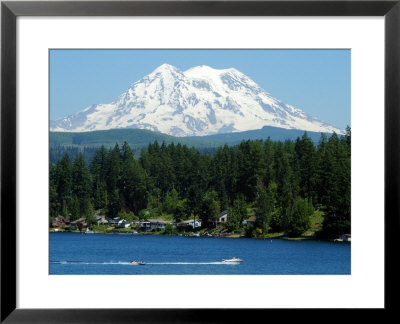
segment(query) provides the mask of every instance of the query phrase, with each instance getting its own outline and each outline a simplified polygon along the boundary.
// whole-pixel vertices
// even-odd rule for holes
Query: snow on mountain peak
[[[206,135],[258,129],[267,126],[323,132],[332,132],[343,133],[343,131],[307,115],[299,109],[285,104],[274,98],[247,76],[234,68],[222,69],[217,69],[204,65],[193,67],[183,72],[171,65],[165,63],[158,67],[153,72],[136,82],[113,103],[94,105],[76,114],[51,122],[51,131],[87,131],[117,128],[136,128],[147,129],[177,136],[185,136]]]
[[[232,73],[240,73],[240,72],[233,68],[223,69],[215,69],[209,66],[205,65],[199,65],[201,66],[196,66],[189,69],[184,72],[185,75],[189,77],[201,77],[206,78],[219,77],[223,74],[231,72]]]
[[[170,65],[170,64],[165,63],[161,65],[154,70],[153,73],[166,72],[180,72],[180,70],[174,66]]]

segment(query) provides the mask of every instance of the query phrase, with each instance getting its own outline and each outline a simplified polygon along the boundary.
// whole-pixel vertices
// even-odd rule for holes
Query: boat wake
[[[210,265],[221,264],[225,264],[222,262],[150,262],[146,264],[163,265]]]
[[[74,261],[52,261],[49,263],[53,264],[68,265],[72,265],[76,264],[77,265],[134,265],[130,263],[132,262],[126,262],[120,261],[116,262],[110,261],[112,262],[96,262]],[[146,262],[146,265],[224,265],[228,263],[220,262]]]
[[[116,262],[110,261],[112,262],[94,262],[76,261],[52,261],[49,263],[54,264],[68,264],[87,265],[131,265],[131,263],[129,262],[121,262],[123,261]]]

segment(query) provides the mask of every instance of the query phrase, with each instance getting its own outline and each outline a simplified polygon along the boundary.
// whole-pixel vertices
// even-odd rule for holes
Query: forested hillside
[[[136,160],[128,143],[108,149],[103,146],[95,150],[91,162],[87,164],[81,153],[72,160],[67,153],[56,164],[50,163],[50,217],[70,214],[73,220],[84,216],[90,224],[95,210],[101,209],[111,218],[122,212],[133,212],[137,219],[171,213],[177,222],[198,215],[205,227],[210,219],[216,218],[221,211],[229,209],[227,228],[232,231],[240,230],[249,210],[254,213],[256,220],[248,232],[252,236],[260,236],[269,232],[284,232],[290,236],[298,236],[305,232],[310,224],[310,216],[315,209],[322,210],[325,214],[321,236],[331,237],[350,232],[350,183],[351,139],[350,128],[345,135],[340,137],[335,134],[329,137],[322,134],[318,144],[314,144],[307,133],[293,141],[247,140],[235,146],[222,146],[213,154],[202,154],[197,150],[181,144],[154,142],[141,151],[140,157]]]
[[[303,131],[292,129],[285,129],[266,126],[261,129],[242,132],[237,132],[205,136],[183,137],[176,137],[143,129],[116,129],[100,131],[84,132],[50,132],[49,140],[50,142],[50,161],[55,163],[67,153],[69,154],[70,158],[74,159],[77,154],[81,153],[87,162],[91,161],[95,151],[103,145],[107,148],[112,147],[117,143],[120,145],[127,141],[135,156],[139,156],[141,149],[156,141],[159,143],[165,142],[166,144],[175,143],[180,143],[189,147],[193,147],[202,153],[214,153],[217,148],[225,144],[232,145],[238,145],[244,140],[265,140],[269,138],[274,141],[296,140],[296,138],[302,136]],[[307,132],[308,135],[314,143],[318,143],[320,133],[312,132]]]

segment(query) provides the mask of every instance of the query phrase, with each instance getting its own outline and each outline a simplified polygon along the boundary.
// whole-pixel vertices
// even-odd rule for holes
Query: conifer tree
[[[306,131],[300,140],[299,137],[296,141],[295,146],[296,157],[298,169],[297,171],[299,174],[299,184],[300,192],[299,192],[302,197],[311,197],[315,196],[314,190],[315,186],[315,173],[316,169],[315,148],[313,143],[307,133]]]
[[[290,215],[287,218],[285,222],[285,231],[288,236],[295,237],[299,236],[305,232],[309,228],[310,224],[310,211],[311,213],[310,204],[308,199],[297,198],[291,207]]]
[[[57,163],[55,170],[51,169],[53,173],[52,173],[55,178],[54,184],[56,188],[58,195],[61,208],[65,208],[70,201],[72,192],[72,163],[67,153]]]
[[[85,213],[85,200],[92,198],[91,181],[91,177],[89,172],[86,166],[86,163],[81,153],[75,159],[72,169],[72,191],[75,196],[78,200],[79,204],[80,215],[83,216]]]
[[[235,199],[231,208],[229,208],[228,213],[227,226],[229,230],[233,231],[237,230],[241,227],[243,222],[247,217],[247,209],[245,200],[243,196],[238,197],[240,198]]]
[[[221,210],[220,209],[220,203],[218,198],[218,194],[213,190],[205,193],[204,198],[203,196],[203,201],[201,213],[200,215],[202,220],[202,226],[204,227],[208,226],[208,222],[217,218]]]
[[[145,173],[138,161],[135,160],[131,152],[129,152],[122,163],[121,170],[121,192],[123,195],[126,206],[130,209],[137,213],[142,209],[146,207],[147,203],[148,196],[146,186],[146,180]]]
[[[73,221],[78,219],[81,217],[79,203],[78,199],[76,195],[73,195],[71,201],[71,205],[69,209],[71,215],[71,219],[69,220]]]

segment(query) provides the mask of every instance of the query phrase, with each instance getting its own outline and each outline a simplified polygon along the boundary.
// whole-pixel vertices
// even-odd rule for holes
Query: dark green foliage
[[[105,182],[103,183],[97,184],[93,190],[94,192],[93,200],[93,204],[95,209],[101,209],[105,208],[108,204],[108,197],[107,188]]]
[[[166,235],[173,235],[177,234],[178,231],[177,230],[173,225],[169,224],[168,223],[165,227],[163,234]]]
[[[201,154],[198,150],[179,143],[155,142],[142,149],[139,160],[135,158],[134,151],[126,140],[109,148],[102,146],[95,150],[89,164],[83,154],[78,152],[74,153],[72,163],[70,154],[63,154],[56,164],[50,163],[50,186],[49,197],[51,218],[59,215],[70,216],[73,220],[84,216],[90,224],[95,210],[102,209],[110,217],[115,217],[122,212],[139,215],[140,219],[159,216],[163,212],[171,215],[177,223],[194,215],[200,216],[203,227],[209,227],[209,221],[215,219],[221,211],[228,210],[228,229],[234,231],[243,229],[243,220],[248,218],[247,209],[252,210],[256,219],[253,228],[246,227],[250,236],[261,236],[268,232],[285,231],[289,236],[302,235],[308,228],[313,203],[326,213],[321,236],[332,237],[350,231],[350,218],[351,132],[348,128],[345,136],[332,135],[328,138],[323,133],[317,146],[306,132],[295,141],[275,142],[271,140],[246,140],[235,146],[222,145],[212,154]],[[75,143],[87,141],[86,134],[74,138]],[[60,140],[69,136],[60,134]]]
[[[174,189],[173,189],[167,193],[165,199],[165,201],[163,205],[163,209],[166,213],[171,214],[173,214],[174,219],[177,223],[183,220],[186,220],[188,215],[190,215],[189,211],[188,213],[187,199],[180,199],[179,196],[178,192]]]
[[[270,196],[265,190],[261,190],[258,194],[258,196],[256,200],[256,205],[255,203],[256,208],[255,212],[256,220],[255,224],[256,228],[260,228],[264,232],[266,232],[269,219],[271,214],[273,210],[273,204]]]
[[[88,226],[90,226],[93,224],[95,224],[96,220],[94,217],[95,212],[93,208],[92,204],[89,198],[87,198],[83,200],[83,206],[84,211],[83,215]]]
[[[200,215],[202,222],[203,227],[207,226],[208,222],[213,220],[217,218],[221,211],[220,204],[217,192],[213,190],[205,193],[203,198],[202,201],[202,207]]]
[[[86,162],[80,153],[76,158],[73,164],[72,171],[72,192],[74,196],[78,198],[79,206],[79,213],[80,217],[87,217],[89,212],[93,209],[90,202],[92,195],[91,179],[91,175],[89,171],[86,166]]]
[[[247,141],[243,142],[239,145],[238,158],[239,162],[238,165],[239,171],[237,184],[240,189],[240,192],[245,195],[247,201],[255,201],[257,192],[257,187],[260,181],[265,178],[266,171],[265,154],[263,147],[262,141]]]
[[[188,210],[187,201],[186,199],[182,200],[179,200],[177,205],[176,206],[174,214],[173,212],[175,222],[180,222],[183,220],[187,219],[190,214]]]
[[[108,217],[113,218],[117,217],[118,214],[121,210],[123,206],[121,201],[120,196],[118,189],[114,189],[116,190],[112,190],[108,195],[107,215]]]
[[[56,217],[58,216],[58,212],[60,209],[61,205],[59,201],[56,189],[54,186],[50,185],[49,192],[49,211],[50,217]]]
[[[316,179],[315,172],[316,169],[315,148],[313,143],[306,133],[305,133],[302,138],[298,138],[295,143],[296,163],[296,167],[299,178],[299,191],[300,196],[305,197],[310,197],[315,196],[314,190],[315,186]]]
[[[242,223],[247,217],[247,208],[245,200],[243,196],[242,196],[237,199],[235,199],[231,208],[229,208],[227,224],[228,229],[232,231],[235,231],[240,229]]]
[[[163,208],[165,212],[173,214],[174,213],[179,202],[179,197],[178,192],[174,189],[172,189],[172,190],[168,192],[165,198],[164,206]]]
[[[287,212],[286,217],[284,222],[284,226],[285,232],[288,236],[293,237],[299,236],[305,232],[309,228],[310,224],[310,217],[313,211],[312,206],[308,199],[297,198],[291,207]]]
[[[86,163],[82,155],[78,155],[75,160],[73,164],[72,171],[72,193],[78,197],[83,198],[89,198],[91,195],[91,176],[86,166]]]
[[[323,231],[318,235],[323,238],[328,238],[332,239],[337,238],[341,235],[350,233],[350,219],[342,213],[336,212],[330,212],[324,217],[323,227]]]
[[[142,209],[146,208],[147,204],[147,199],[146,176],[144,171],[138,161],[133,158],[133,154],[129,147],[129,145],[125,142],[123,146],[123,152],[122,157],[120,186],[126,206],[131,210],[137,213]]]
[[[51,182],[56,188],[58,195],[60,204],[63,209],[70,199],[71,198],[73,181],[72,167],[72,163],[68,155],[66,153],[63,158],[57,163],[55,170],[52,167],[50,176],[54,177]]]
[[[116,144],[112,150],[111,149],[109,153],[109,157],[107,160],[107,170],[106,179],[107,187],[109,192],[116,190],[119,185],[121,176],[121,159],[122,157],[120,149],[118,144]]]
[[[68,153],[73,159],[76,154],[71,153],[80,151],[84,148],[89,148],[94,149],[103,145],[108,148],[114,146],[117,142],[120,146],[126,141],[135,152],[146,147],[151,143],[157,141],[161,143],[165,141],[167,144],[174,143],[179,143],[190,147],[192,146],[205,151],[222,146],[226,143],[230,145],[235,145],[239,144],[245,139],[253,140],[270,138],[275,141],[294,140],[302,135],[302,131],[298,130],[290,130],[279,128],[266,126],[259,130],[204,136],[190,137],[176,137],[160,133],[142,129],[114,129],[101,131],[79,132],[50,132],[50,143],[51,153],[56,153],[53,158],[57,158],[56,160],[50,159],[54,164],[64,155],[65,151],[60,156],[57,152],[63,147],[69,147]],[[315,132],[308,132],[313,141],[317,142],[320,134]]]
[[[71,159],[74,160],[75,159],[77,155],[82,154],[86,162],[89,163],[93,158],[95,153],[98,149],[98,147],[88,146],[61,146],[59,145],[55,146],[50,146],[49,155],[49,161],[55,164],[64,156],[68,154]],[[50,138],[51,138],[52,134],[51,132],[50,134]]]
[[[275,149],[274,159],[275,171],[276,177],[275,175],[275,180],[277,184],[278,190],[278,194],[279,204],[282,205],[287,206],[291,199],[293,195],[292,190],[293,183],[292,174],[292,169],[289,162],[289,153],[284,150],[283,143],[278,143]]]
[[[283,209],[281,208],[277,208],[271,215],[271,216],[269,224],[270,232],[281,232],[283,231],[284,223],[284,218]]]
[[[108,149],[116,144],[123,145],[124,142],[127,142],[135,155],[139,155],[142,148],[146,148],[151,143],[156,141],[160,143],[164,142],[169,143],[181,143],[188,146],[194,146],[200,150],[207,151],[215,149],[224,143],[200,137],[196,138],[182,137],[176,137],[160,133],[142,129],[111,129],[111,130],[84,132],[75,133],[73,132],[50,132],[50,161],[56,163],[67,152],[73,160],[81,152],[87,162],[91,161],[95,152],[99,147],[104,146]]]
[[[74,195],[71,200],[70,206],[69,208],[71,216],[71,221],[72,221],[76,220],[80,218],[80,212],[79,201],[76,195]]]
[[[271,222],[272,213],[274,212],[276,203],[276,184],[271,182],[266,190],[260,183],[259,186],[255,206],[256,207],[255,214],[256,218],[255,227],[260,229],[264,232],[266,232],[270,222]]]

